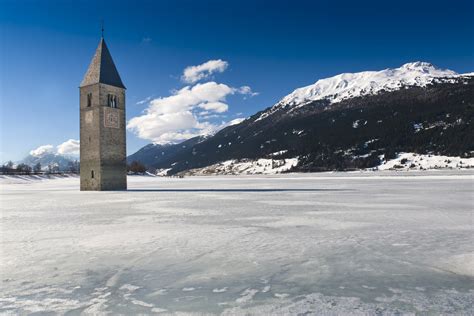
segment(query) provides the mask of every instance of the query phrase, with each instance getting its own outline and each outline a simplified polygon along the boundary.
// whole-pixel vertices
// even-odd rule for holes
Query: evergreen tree
[[[35,174],[39,174],[41,171],[41,163],[39,162],[35,164],[33,168],[33,170]]]

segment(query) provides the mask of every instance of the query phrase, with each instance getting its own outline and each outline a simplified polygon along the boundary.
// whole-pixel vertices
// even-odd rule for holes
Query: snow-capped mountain
[[[274,171],[283,166],[290,166],[291,171],[309,171],[350,170],[362,168],[373,168],[391,159],[395,159],[400,152],[453,157],[462,157],[463,161],[474,156],[474,78],[473,73],[460,75],[453,71],[438,68],[428,63],[416,62],[406,64],[398,68],[339,75],[330,78],[318,80],[315,84],[297,89],[273,106],[255,114],[239,124],[227,127],[202,141],[187,140],[191,146],[179,146],[179,150],[164,153],[160,147],[145,148],[132,156],[150,167],[168,170],[168,174],[174,174],[193,169],[197,173],[220,172],[235,172]],[[421,167],[413,160],[406,168]]]
[[[32,167],[39,163],[41,166],[42,170],[48,170],[48,168],[54,168],[58,171],[70,171],[71,168],[76,168],[78,164],[79,157],[70,155],[63,155],[55,153],[47,152],[39,154],[31,154],[25,157],[21,162],[26,164]]]
[[[407,63],[398,68],[386,69],[379,71],[367,71],[355,73],[344,73],[331,77],[319,80],[315,83],[295,90],[273,106],[270,110],[263,113],[255,120],[260,120],[270,115],[279,109],[290,107],[301,107],[310,102],[321,100],[327,100],[331,103],[337,103],[351,98],[368,95],[374,95],[383,91],[391,91],[398,90],[405,87],[416,86],[423,87],[434,82],[435,80],[448,82],[458,77],[470,75],[470,74],[461,75],[452,70],[439,68],[430,63],[417,61],[417,62]]]

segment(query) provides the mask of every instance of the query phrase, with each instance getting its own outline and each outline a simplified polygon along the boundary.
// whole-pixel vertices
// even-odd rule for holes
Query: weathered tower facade
[[[125,89],[105,42],[102,38],[83,80],[80,85],[80,190],[123,190],[127,189],[125,110]]]

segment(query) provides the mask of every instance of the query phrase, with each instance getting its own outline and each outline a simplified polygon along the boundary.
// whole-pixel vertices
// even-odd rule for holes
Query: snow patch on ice
[[[149,303],[147,303],[143,301],[135,299],[134,298],[131,302],[136,305],[142,306],[145,307],[154,307],[154,305]]]
[[[119,289],[121,290],[125,290],[131,292],[135,291],[140,288],[139,286],[135,286],[130,284],[126,284],[122,285]]]
[[[441,267],[447,270],[456,274],[466,275],[467,276],[474,277],[474,253],[468,253],[464,254],[456,255],[444,260],[441,260],[440,263]]]
[[[89,303],[87,304],[89,305],[84,311],[85,314],[99,314],[104,313],[104,311],[108,308],[108,304],[107,304],[109,300],[108,298],[111,294],[111,292],[104,292],[109,288],[105,287],[103,288],[96,288],[94,293],[91,294],[96,295],[98,296],[92,299],[91,299]]]
[[[181,290],[185,292],[193,291],[196,289],[193,287],[186,287]]]
[[[160,289],[158,290],[153,292],[147,295],[151,297],[152,296],[166,295],[169,292],[165,289]]]
[[[0,298],[0,310],[14,309],[15,310],[21,309],[32,313],[39,312],[47,312],[64,313],[70,310],[81,308],[84,304],[75,299],[51,298],[45,298],[40,300],[34,299],[19,299],[12,297],[7,297],[3,298]]]
[[[236,303],[243,304],[241,303],[246,303],[250,302],[253,298],[259,291],[255,289],[251,289],[249,288],[240,294],[242,296],[236,300]]]
[[[274,296],[281,299],[284,298],[290,297],[289,296],[289,294],[285,293],[275,293]]]

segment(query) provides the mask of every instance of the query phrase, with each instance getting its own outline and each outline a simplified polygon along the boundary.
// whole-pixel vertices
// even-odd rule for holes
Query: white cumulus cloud
[[[32,156],[38,157],[43,155],[47,153],[54,153],[54,146],[49,144],[48,145],[44,145],[40,146],[35,149],[31,150],[29,154]]]
[[[56,147],[59,154],[74,155],[79,155],[80,146],[80,142],[79,140],[69,139]]]
[[[192,86],[188,86],[176,91],[170,96],[152,100],[143,115],[132,118],[127,124],[127,128],[136,133],[138,137],[162,144],[178,142],[195,136],[213,133],[220,126],[209,122],[203,122],[199,120],[194,110],[203,109],[210,113],[222,113],[228,111],[228,105],[225,103],[226,97],[235,93],[235,89],[224,84],[220,84],[215,82],[207,82]]]
[[[30,151],[29,154],[33,156],[38,157],[42,156],[46,154],[50,154],[73,155],[79,155],[80,144],[78,140],[70,139],[66,141],[55,147],[50,144],[40,146]]]
[[[215,133],[218,130],[242,120],[238,119],[230,122],[216,122],[217,119],[225,118],[229,108],[225,98],[231,95],[238,94],[251,97],[257,95],[249,86],[242,86],[237,88],[213,81],[198,83],[200,80],[209,78],[214,73],[224,72],[229,64],[221,59],[207,61],[200,65],[186,67],[181,77],[182,81],[190,84],[180,89],[173,91],[170,96],[151,99],[147,98],[136,103],[137,105],[148,104],[143,114],[128,120],[127,129],[135,133],[139,138],[146,139],[158,144],[175,143],[197,136]]]
[[[183,74],[181,78],[183,82],[192,84],[197,82],[210,76],[214,73],[221,73],[225,71],[228,66],[228,62],[218,59],[216,60],[210,60],[202,64],[193,66],[189,66],[185,68]]]
[[[249,95],[251,97],[258,95],[260,93],[252,91],[251,87],[247,86],[241,86],[241,87],[237,89],[238,93],[245,95]]]
[[[199,107],[210,112],[210,111],[214,111],[218,113],[222,113],[227,111],[228,109],[228,105],[222,102],[206,102],[208,103],[203,103],[199,105]]]

